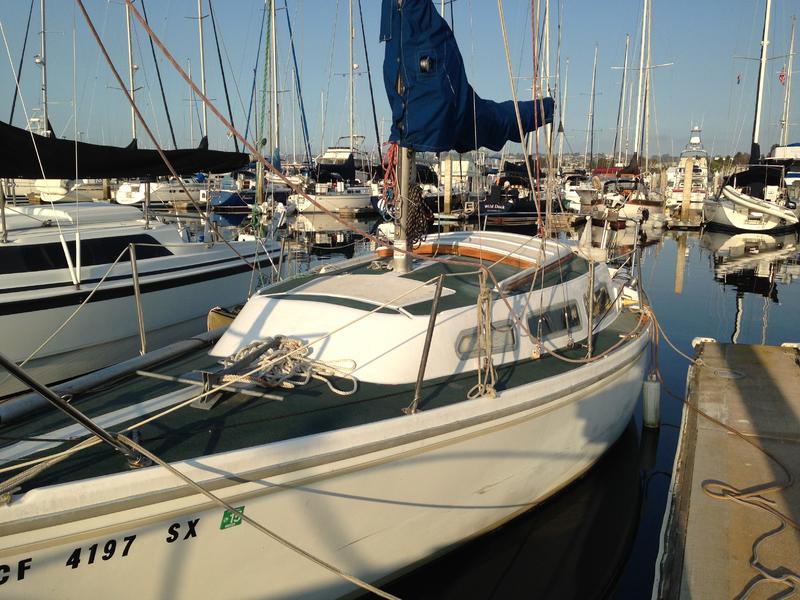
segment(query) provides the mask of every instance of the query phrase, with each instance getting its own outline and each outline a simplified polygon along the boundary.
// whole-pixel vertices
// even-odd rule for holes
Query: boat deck
[[[312,380],[310,384],[290,390],[266,389],[268,393],[284,397],[282,401],[232,394],[209,410],[184,407],[138,429],[137,433],[142,444],[165,460],[175,461],[313,434],[400,416],[414,396],[414,384],[392,386],[360,383],[356,392],[347,396],[332,395],[324,382]],[[149,399],[173,392],[183,400],[199,387],[138,377],[74,400],[74,405],[111,431],[117,431],[169,406],[166,400],[157,406]],[[85,431],[55,409],[47,409],[29,420],[0,427],[0,465],[65,450],[85,436]],[[96,445],[60,462],[22,485],[23,490],[122,471],[128,468],[123,458],[106,445]],[[566,372],[580,366],[547,355],[538,360],[528,360],[497,367],[497,391]],[[425,382],[419,407],[426,410],[465,401],[469,390],[477,383],[475,372]],[[614,322],[595,335],[594,348],[599,353],[620,341],[621,337],[634,331],[639,320],[638,313],[624,310]],[[216,361],[202,349],[158,368],[157,373],[199,380],[196,370],[211,367]],[[585,356],[585,346],[578,345],[562,354],[574,359]],[[334,380],[338,388],[347,389],[352,385],[348,380]],[[115,411],[125,411],[113,418],[108,416]]]
[[[329,272],[300,277],[266,288],[262,293],[269,296],[278,296],[282,299],[310,299],[370,310],[401,294],[412,286],[403,289],[396,283],[392,283],[388,277],[378,278],[389,273],[387,269],[392,259],[385,257],[348,270],[349,275],[360,284],[358,288],[348,287],[335,294],[331,294],[331,284],[317,284],[320,279],[331,279]],[[413,270],[398,279],[422,283],[433,280],[440,274],[445,274],[444,292],[439,305],[440,311],[475,305],[480,291],[478,269],[482,264],[487,266],[498,282],[518,274],[522,269],[516,266],[500,262],[493,263],[466,256],[460,256],[454,261],[430,261],[417,266]],[[587,272],[589,263],[571,254],[563,263],[546,271],[544,281],[537,275],[536,287],[544,287],[567,282]],[[432,308],[433,285],[427,290],[422,289],[404,296],[397,304],[413,315],[429,315]],[[396,312],[394,305],[380,309],[379,312]],[[527,287],[517,289],[517,293],[529,291]],[[374,277],[376,281],[370,286],[369,277]],[[497,300],[499,295],[496,291],[493,295]]]

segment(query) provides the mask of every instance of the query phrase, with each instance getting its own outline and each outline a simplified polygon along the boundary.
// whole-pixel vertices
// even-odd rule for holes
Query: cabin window
[[[149,235],[141,234],[103,238],[85,239],[81,240],[81,266],[88,266],[113,263],[124,249],[132,243],[137,244],[136,252],[138,260],[173,255],[168,249],[160,245],[156,239]],[[60,242],[20,246],[0,246],[0,274],[19,273],[67,268],[67,262]],[[76,259],[75,241],[68,241],[67,245],[74,263]],[[119,261],[122,263],[130,261],[130,255],[126,252]]]
[[[516,346],[516,337],[512,321],[499,321],[491,324],[491,353],[494,354],[513,350]],[[460,360],[479,357],[479,335],[478,328],[472,328],[460,332],[457,338],[456,345],[456,352]]]
[[[580,316],[577,303],[571,301],[571,303],[550,309],[542,313],[536,314],[529,318],[528,325],[532,334],[537,337],[546,337],[565,333],[568,331],[573,331],[581,327]]]
[[[611,299],[605,286],[597,287],[594,292],[593,317],[599,318],[605,315],[609,309],[612,303]]]

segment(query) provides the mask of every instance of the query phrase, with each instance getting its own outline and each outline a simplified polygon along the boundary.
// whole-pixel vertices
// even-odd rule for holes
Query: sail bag
[[[508,141],[521,141],[513,101],[495,102],[478,97],[467,79],[462,58],[451,29],[435,8],[431,0],[382,0],[381,41],[386,43],[383,68],[384,82],[392,111],[391,141],[418,151],[445,152],[452,150],[462,153],[482,147],[497,151]],[[552,123],[554,100],[548,97],[540,100],[519,102],[523,131],[527,133],[546,123]]]

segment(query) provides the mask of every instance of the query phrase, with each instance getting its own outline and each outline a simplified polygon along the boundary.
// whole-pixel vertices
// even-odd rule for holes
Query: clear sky
[[[677,154],[687,142],[690,126],[701,125],[706,148],[719,155],[750,149],[758,64],[760,46],[766,0],[653,0],[652,63],[674,63],[654,70],[650,154]],[[612,150],[623,71],[610,68],[622,65],[626,32],[631,35],[631,66],[637,67],[642,0],[551,0],[553,73],[555,69],[557,16],[561,13],[561,86],[567,86],[566,120],[567,151],[584,152],[593,52],[598,45],[597,85],[595,115],[595,152]],[[47,56],[50,119],[58,136],[73,138],[75,112],[80,140],[125,146],[131,139],[129,108],[73,0],[47,0]],[[326,146],[347,133],[347,0],[286,0],[292,21],[313,152],[320,152],[322,92],[326,94]],[[482,97],[500,100],[511,98],[496,0],[454,0],[454,28],[472,85]],[[236,125],[243,131],[253,78],[264,0],[213,0]],[[800,11],[799,0],[773,0],[767,76],[761,142],[767,148],[777,141],[785,88],[777,77],[787,60],[792,16]],[[191,60],[193,77],[199,83],[199,53],[196,0],[145,0],[151,25],[181,63]],[[134,48],[137,76],[137,100],[163,145],[170,146],[168,129],[146,33],[135,25]],[[529,94],[531,67],[530,0],[503,0],[512,58],[520,96]],[[127,52],[124,4],[113,0],[83,0],[121,74],[127,79]],[[278,24],[283,153],[301,148],[299,112],[295,110],[295,131],[292,135],[292,90],[286,14],[279,10]],[[388,133],[389,110],[381,77],[383,50],[378,38],[380,0],[362,0],[378,114],[384,139]],[[159,53],[158,57],[179,146],[190,146],[190,92]],[[21,83],[23,103],[28,112],[40,105],[40,68],[32,60],[39,51],[39,1],[35,0]],[[19,63],[31,0],[1,0],[0,18],[15,70]],[[362,75],[356,77],[356,129],[375,147],[366,70],[358,18],[358,0],[354,0],[356,25],[355,60]],[[218,59],[210,19],[205,19],[205,57],[208,94],[226,114]],[[13,75],[4,42],[0,59],[0,120],[9,120],[13,93]],[[791,116],[793,140],[800,142],[800,76],[795,76]],[[233,148],[223,129],[209,114],[209,137],[212,148]],[[13,124],[24,125],[24,113],[18,101]],[[194,140],[199,140],[198,110],[195,104]],[[140,146],[151,146],[143,131],[139,131]],[[208,0],[203,0],[204,13],[208,15]],[[259,65],[258,90],[263,76]]]

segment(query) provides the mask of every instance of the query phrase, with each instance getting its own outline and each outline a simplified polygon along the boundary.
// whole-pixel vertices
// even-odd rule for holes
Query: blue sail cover
[[[482,146],[498,152],[507,141],[521,142],[513,101],[495,102],[479,98],[467,80],[462,58],[451,29],[435,8],[431,0],[382,0],[381,41],[386,43],[383,69],[385,86],[392,111],[391,141],[418,151],[443,152],[449,151],[466,152]],[[519,102],[524,133],[531,132],[541,125],[552,122],[554,102],[550,97],[537,101]]]

